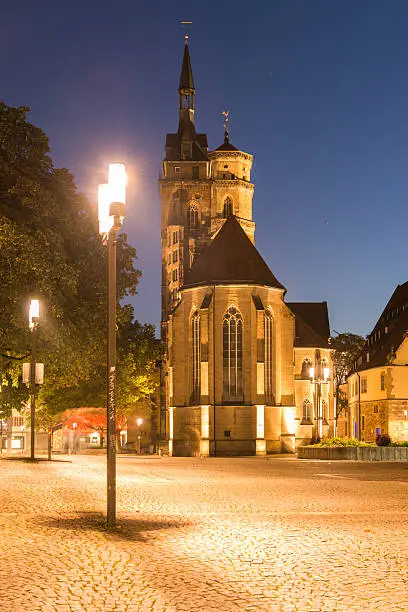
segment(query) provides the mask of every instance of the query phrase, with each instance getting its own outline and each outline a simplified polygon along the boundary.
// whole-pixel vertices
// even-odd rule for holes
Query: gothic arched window
[[[305,399],[303,403],[302,417],[302,421],[301,424],[307,422],[309,423],[312,422],[312,406],[311,402],[307,399]]]
[[[233,201],[231,197],[227,196],[224,201],[223,212],[223,217],[226,218],[233,215]]]
[[[266,309],[264,317],[264,341],[265,353],[264,357],[265,377],[265,399],[266,403],[271,403],[273,400],[273,319],[270,311]]]
[[[242,316],[239,310],[232,304],[227,310],[223,319],[223,399],[226,401],[243,401],[243,360],[242,343],[243,321]]]
[[[200,317],[199,313],[196,309],[192,315],[191,321],[192,343],[192,403],[197,405],[200,401],[200,366],[201,368],[200,360]]]
[[[324,399],[322,402],[322,418],[324,422],[328,422],[328,405],[326,401]]]
[[[199,228],[199,214],[198,205],[195,201],[191,201],[189,205],[187,212],[187,225],[189,230],[195,230]]]

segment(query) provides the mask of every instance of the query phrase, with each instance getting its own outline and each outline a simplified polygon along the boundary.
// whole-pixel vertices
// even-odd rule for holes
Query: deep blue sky
[[[160,207],[157,184],[166,133],[177,130],[177,90],[183,47],[182,19],[192,19],[190,46],[197,96],[196,127],[208,134],[210,147],[218,147],[223,138],[221,110],[230,109],[231,142],[254,156],[256,245],[276,276],[288,288],[287,301],[328,301],[332,330],[367,334],[396,286],[408,279],[407,261],[408,195],[408,2],[404,0],[293,0],[180,2],[164,0],[94,1],[16,0],[0,10],[0,97],[9,104],[31,106],[30,120],[50,135],[54,164],[71,168],[79,188],[95,202],[97,183],[106,181],[107,162],[124,159],[131,171],[126,224],[129,240],[138,250],[138,264],[144,275],[134,302],[137,319],[158,323],[160,316]]]

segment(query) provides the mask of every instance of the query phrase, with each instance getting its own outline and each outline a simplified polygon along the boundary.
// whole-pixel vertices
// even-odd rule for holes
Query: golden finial
[[[192,21],[189,21],[185,20],[187,21],[182,21],[181,24],[186,27],[185,28],[186,32],[185,33],[185,42],[187,45],[189,37],[188,30],[189,25],[192,25]]]
[[[224,134],[225,142],[228,142],[229,140],[229,117],[230,111],[226,110],[221,113],[224,117]]]

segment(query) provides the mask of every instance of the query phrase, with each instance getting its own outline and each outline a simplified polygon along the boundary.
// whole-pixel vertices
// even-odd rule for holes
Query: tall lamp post
[[[123,223],[124,218],[126,195],[126,170],[124,164],[109,164],[108,184],[99,185],[98,192],[98,208],[99,232],[103,237],[104,242],[107,246],[107,523],[109,527],[114,527],[116,523],[116,299],[116,236]]]
[[[319,366],[315,369],[314,367],[310,367],[309,374],[312,384],[314,384],[316,388],[315,400],[314,405],[315,405],[316,425],[316,430],[317,436],[320,440],[323,436],[323,422],[324,416],[322,412],[322,397],[321,388],[322,384],[328,384],[329,382],[330,369],[327,367],[321,367]]]
[[[40,310],[39,301],[40,300],[32,299],[30,303],[29,312],[29,326],[31,330],[32,346],[31,360],[30,377],[30,387],[31,391],[30,406],[30,425],[31,429],[30,436],[31,445],[30,450],[30,459],[34,461],[35,455],[35,411],[36,389],[36,343],[37,328]]]
[[[3,419],[4,411],[0,411],[0,452],[2,455],[3,447]]]

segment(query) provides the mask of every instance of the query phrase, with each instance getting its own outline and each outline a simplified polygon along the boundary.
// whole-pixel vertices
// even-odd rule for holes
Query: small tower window
[[[226,218],[233,215],[233,201],[231,197],[227,196],[224,201],[223,212],[223,217]]]
[[[193,166],[192,169],[192,178],[195,179],[199,179],[199,167],[195,166]]]
[[[194,201],[189,204],[189,206],[187,212],[187,225],[189,229],[190,230],[194,230],[198,229],[199,225],[199,217],[198,204]]]

